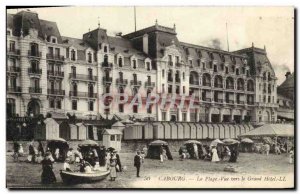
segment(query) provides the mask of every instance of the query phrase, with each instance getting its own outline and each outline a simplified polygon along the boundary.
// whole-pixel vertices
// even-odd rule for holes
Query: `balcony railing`
[[[237,101],[237,104],[241,104],[244,105],[245,103],[245,101]]]
[[[244,87],[240,86],[239,87],[238,85],[237,90],[244,90]]]
[[[132,86],[141,86],[142,84],[142,82],[140,81],[135,80],[131,80],[130,83]]]
[[[226,89],[234,89],[234,86],[232,85],[228,85],[227,84]]]
[[[113,64],[108,62],[103,62],[102,65],[102,67],[107,68],[112,68],[113,66]]]
[[[91,81],[97,81],[97,76],[86,75],[82,74],[76,74],[70,73],[69,76],[70,79],[76,80]]]
[[[119,77],[116,81],[116,85],[127,85],[128,84],[128,80],[126,79],[119,79]]]
[[[179,78],[175,78],[175,83],[181,83],[181,79]]]
[[[61,55],[49,54],[50,53],[46,54],[46,58],[52,60],[64,61],[65,60],[64,56]]]
[[[211,86],[211,82],[203,82],[203,86],[209,86],[210,87]]]
[[[64,72],[60,71],[54,71],[48,70],[47,73],[48,76],[62,77],[64,77]]]
[[[211,102],[211,98],[203,98],[202,100],[207,102]]]
[[[148,88],[150,87],[151,88],[155,87],[155,82],[147,82],[149,81],[145,82],[145,87]]]
[[[226,100],[226,103],[234,104],[234,100]]]
[[[199,81],[190,80],[190,85],[197,85],[198,86],[199,85]]]
[[[223,88],[223,84],[215,84],[214,87],[217,88]]]
[[[7,71],[10,72],[15,72],[16,73],[21,72],[21,68],[19,67],[18,67],[11,66],[7,68]]]
[[[42,74],[42,69],[38,69],[28,68],[28,73],[31,74],[35,74],[39,75]]]
[[[7,54],[12,55],[20,55],[20,50],[18,49],[9,49],[7,52]]]
[[[22,92],[22,88],[20,87],[8,87],[7,90],[8,93],[21,93]]]
[[[48,94],[53,95],[65,95],[65,90],[51,89],[49,89],[47,90]]]
[[[109,84],[113,83],[112,82],[112,77],[103,77],[103,83],[104,85]]]
[[[223,103],[223,99],[214,99],[215,102],[219,103]]]
[[[32,52],[30,49],[28,52],[28,56],[33,57],[39,57],[39,59],[42,55],[42,53],[40,52]]]
[[[82,92],[74,91],[70,91],[69,94],[69,96],[73,97],[88,98],[97,98],[97,93]]]
[[[29,87],[29,93],[42,93],[42,88],[34,87]]]

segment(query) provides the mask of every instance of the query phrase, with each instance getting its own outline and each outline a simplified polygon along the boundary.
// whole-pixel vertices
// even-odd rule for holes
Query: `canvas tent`
[[[264,125],[253,130],[252,130],[240,135],[240,137],[256,137],[254,136],[261,137],[293,137],[294,135],[294,125],[286,124],[266,124]]]
[[[168,146],[168,143],[164,141],[160,140],[156,140],[156,141],[151,142],[149,145],[147,153],[147,158],[156,159],[160,159],[160,149],[161,145],[166,151],[166,154],[169,160],[173,160],[170,150]]]

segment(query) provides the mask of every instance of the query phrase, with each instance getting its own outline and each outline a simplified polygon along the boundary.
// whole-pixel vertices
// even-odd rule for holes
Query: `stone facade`
[[[181,42],[177,38],[176,27],[170,28],[156,24],[150,27],[118,37],[108,36],[106,30],[99,27],[84,34],[82,39],[61,36],[55,22],[40,20],[35,12],[22,11],[14,15],[7,15],[7,110],[8,116],[18,115],[22,116],[52,113],[53,114],[74,114],[78,117],[93,118],[116,115],[121,118],[132,116],[139,118],[151,117],[158,121],[167,120],[187,121],[218,122],[244,121],[261,122],[277,121],[277,94],[276,77],[273,69],[267,57],[266,49],[252,47],[233,52],[229,52]],[[127,103],[123,105],[116,100],[112,103],[101,98],[108,93],[114,95],[121,93],[127,94],[132,100],[137,92],[145,99],[150,95],[155,93],[167,97],[172,97],[180,102],[179,96],[184,96],[187,102],[194,101],[194,107],[185,106],[181,108],[177,105],[171,108],[154,103],[150,108],[131,106]],[[103,108],[104,100],[109,107]]]

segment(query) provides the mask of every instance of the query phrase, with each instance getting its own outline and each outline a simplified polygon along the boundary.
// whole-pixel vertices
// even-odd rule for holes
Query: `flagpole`
[[[226,21],[226,26],[227,40],[227,47],[229,53],[229,46],[228,33],[227,23]]]
[[[135,32],[136,30],[136,7],[134,5],[134,20]]]

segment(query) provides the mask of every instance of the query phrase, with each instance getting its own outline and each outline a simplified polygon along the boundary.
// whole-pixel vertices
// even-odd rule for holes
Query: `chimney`
[[[285,75],[286,79],[291,75],[291,72],[287,72]]]
[[[147,54],[148,54],[148,34],[145,34],[143,37],[143,52]]]

